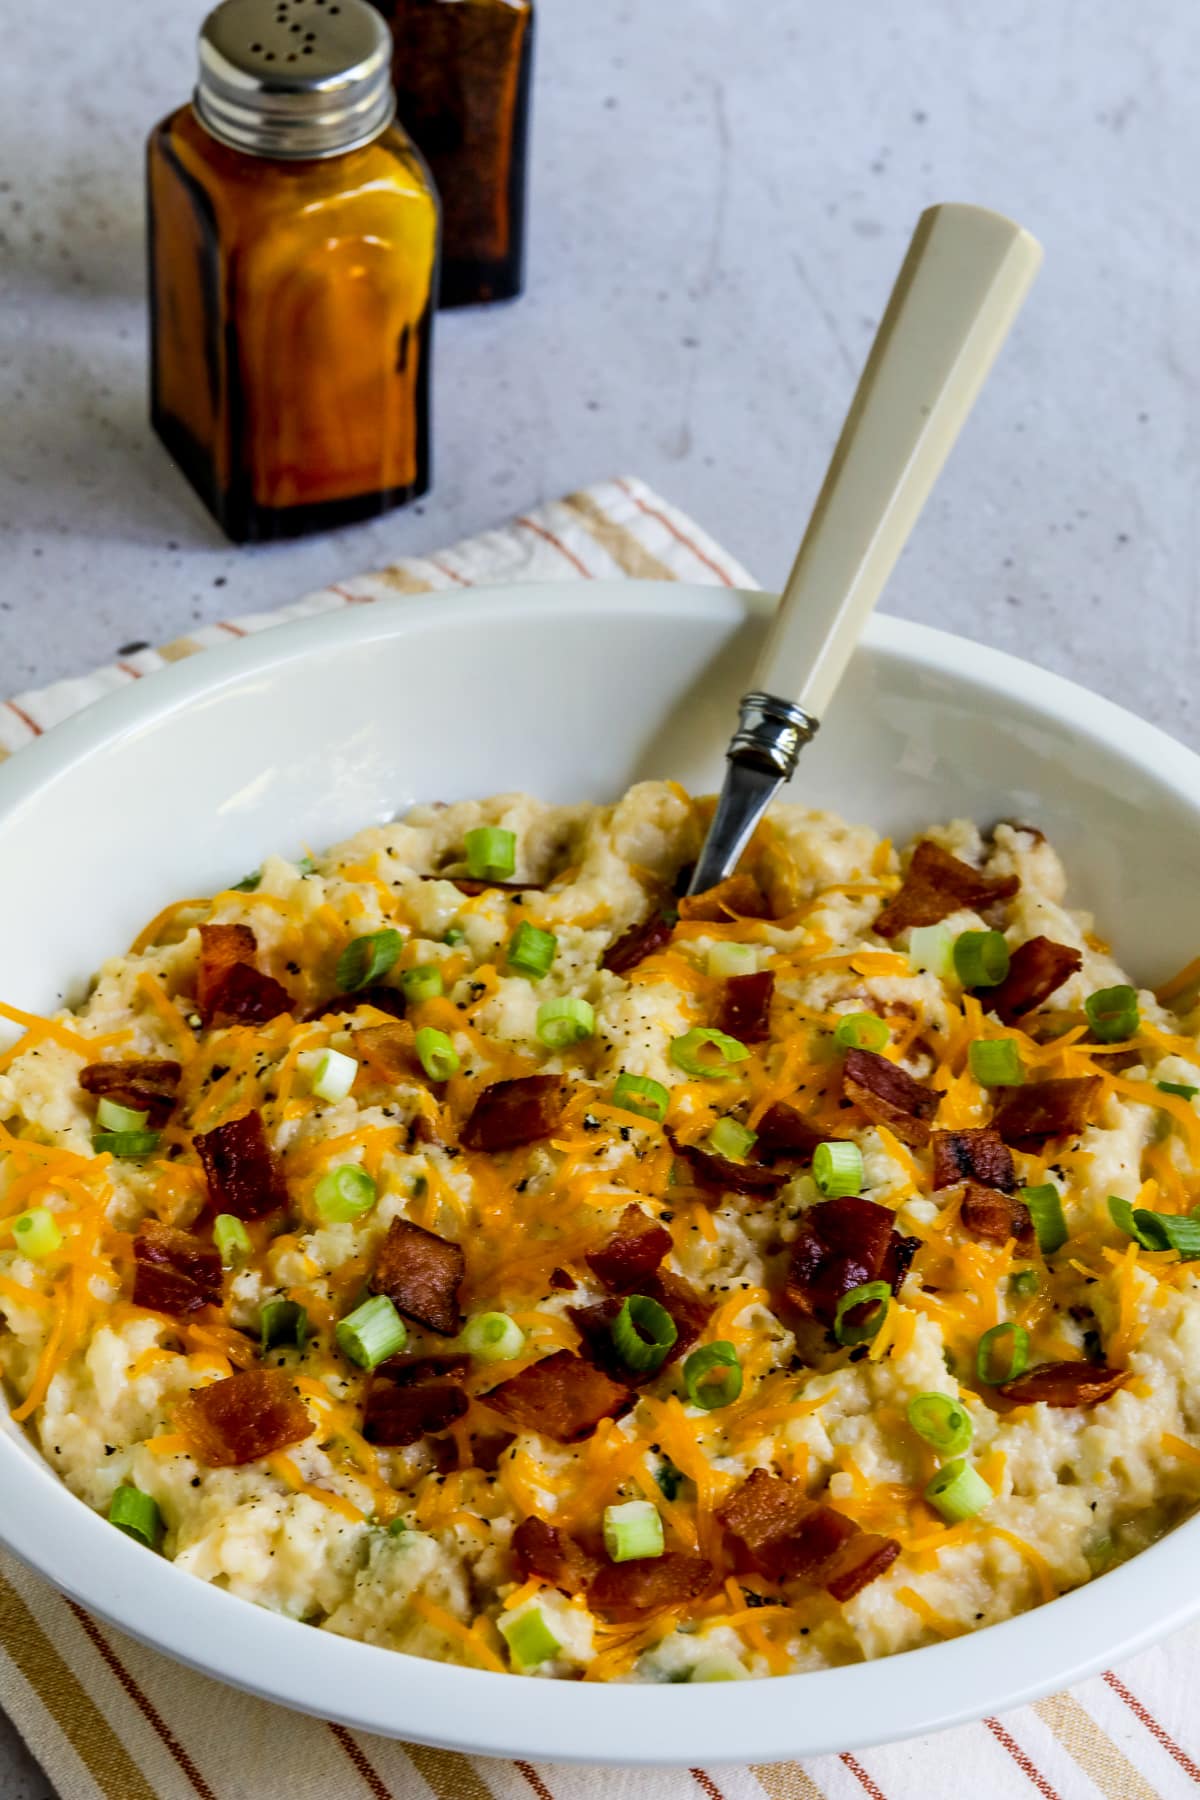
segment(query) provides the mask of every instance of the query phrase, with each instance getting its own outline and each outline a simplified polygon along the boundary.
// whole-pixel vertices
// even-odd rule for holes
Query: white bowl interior
[[[553,800],[611,798],[641,776],[673,776],[698,792],[719,784],[723,751],[770,609],[765,597],[656,584],[578,584],[422,598],[305,621],[175,667],[72,721],[0,769],[0,999],[40,1011],[80,994],[87,975],[169,900],[236,879],[272,848],[296,855],[422,801],[525,788]],[[144,1554],[73,1500],[11,1426],[0,1442],[1,1537],[52,1580],[123,1627],[198,1666],[280,1700],[371,1729],[508,1754],[672,1762],[813,1753],[935,1728],[1061,1683],[1181,1621],[1200,1604],[1178,1594],[1167,1544],[1047,1610],[963,1641],[864,1667],[722,1689],[718,1708],[696,1690],[540,1686],[407,1659],[309,1630],[237,1602]],[[1092,907],[1137,981],[1154,983],[1196,951],[1193,897],[1200,882],[1200,762],[1159,732],[1035,667],[917,626],[877,619],[788,796],[874,823],[900,839],[935,819],[1016,817],[1042,827],[1060,847],[1072,875],[1072,902]]]

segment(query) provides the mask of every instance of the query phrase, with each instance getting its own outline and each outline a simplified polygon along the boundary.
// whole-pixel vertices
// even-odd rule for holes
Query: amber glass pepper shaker
[[[229,537],[239,542],[287,537],[374,516],[428,489],[431,328],[438,270],[439,208],[427,168],[394,116],[390,39],[377,12],[362,0],[224,0],[201,27],[196,95],[156,127],[147,144],[152,421],[163,442]]]
[[[437,185],[443,208],[443,248],[439,304],[446,307],[505,299],[520,293],[523,283],[527,150],[534,26],[534,0],[373,0],[391,24],[395,45],[394,69],[399,116],[428,163]]]

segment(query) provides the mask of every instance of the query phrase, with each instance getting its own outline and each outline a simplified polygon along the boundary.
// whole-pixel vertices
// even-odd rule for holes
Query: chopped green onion
[[[1008,1284],[1010,1292],[1018,1299],[1028,1299],[1038,1292],[1040,1284],[1039,1272],[1035,1269],[1029,1268],[1020,1271],[1011,1276]]]
[[[1028,1368],[1030,1343],[1029,1333],[1024,1327],[1006,1320],[986,1331],[979,1341],[976,1354],[976,1372],[978,1380],[987,1385],[1000,1385],[1016,1378]]]
[[[520,1355],[526,1343],[525,1333],[508,1314],[501,1312],[485,1312],[472,1317],[462,1331],[460,1338],[463,1348],[471,1355],[484,1362],[499,1362],[511,1360]]]
[[[812,1167],[813,1177],[820,1192],[827,1198],[855,1196],[860,1195],[864,1176],[864,1167],[861,1151],[855,1143],[848,1141],[828,1141],[818,1145],[814,1153]]]
[[[643,1295],[631,1295],[625,1299],[611,1326],[611,1337],[618,1354],[628,1368],[639,1371],[655,1371],[662,1365],[678,1336],[676,1324],[668,1311],[655,1300]]]
[[[435,1082],[444,1082],[458,1072],[461,1065],[460,1059],[451,1039],[445,1032],[433,1027],[422,1027],[415,1033],[414,1046],[419,1060],[427,1076]]]
[[[1059,1190],[1051,1183],[1021,1187],[1020,1194],[1032,1217],[1039,1247],[1044,1255],[1053,1254],[1068,1241],[1068,1233]]]
[[[554,961],[557,949],[557,939],[555,935],[522,920],[509,942],[507,953],[507,967],[536,980],[545,976]]]
[[[403,1517],[396,1517],[387,1525],[386,1529],[388,1537],[397,1538],[402,1537],[408,1529],[407,1524]]]
[[[241,1219],[231,1214],[220,1214],[215,1219],[213,1229],[214,1243],[220,1255],[223,1266],[229,1268],[238,1260],[251,1255],[253,1247],[248,1231]]]
[[[348,1359],[363,1368],[372,1369],[388,1357],[401,1351],[407,1341],[407,1329],[392,1301],[386,1295],[377,1295],[366,1300],[338,1323],[334,1331],[337,1344]]]
[[[732,1653],[717,1651],[695,1662],[688,1679],[690,1684],[740,1680],[747,1678],[747,1672]]]
[[[940,980],[948,980],[954,970],[954,940],[949,928],[945,923],[912,928],[909,939],[908,959],[914,971],[930,973]]]
[[[909,1424],[923,1440],[941,1453],[950,1456],[960,1456],[971,1443],[973,1432],[971,1419],[962,1403],[940,1392],[928,1392],[919,1395],[909,1402],[906,1413]]]
[[[661,1124],[665,1119],[669,1103],[669,1093],[664,1085],[651,1078],[622,1071],[615,1082],[611,1098],[613,1105]]]
[[[340,1223],[358,1219],[371,1210],[377,1200],[377,1185],[367,1171],[355,1164],[344,1164],[328,1171],[317,1183],[313,1193],[314,1208],[323,1223]]]
[[[253,892],[257,890],[262,880],[262,872],[261,868],[249,873],[231,885],[231,891],[246,892]]]
[[[1200,1258],[1200,1218],[1186,1215],[1169,1215],[1142,1208],[1134,1209],[1129,1202],[1111,1195],[1108,1202],[1110,1213],[1117,1227],[1136,1240],[1141,1247],[1154,1251],[1175,1249],[1184,1261]]]
[[[1123,984],[1094,992],[1085,1000],[1084,1009],[1095,1038],[1102,1043],[1120,1042],[1133,1036],[1139,1028],[1140,1018],[1137,991],[1131,986]]]
[[[664,1457],[655,1471],[655,1481],[665,1498],[670,1502],[676,1498],[684,1478],[682,1471],[668,1458]]]
[[[1025,1080],[1025,1073],[1021,1063],[1018,1047],[1015,1039],[974,1040],[969,1046],[968,1059],[971,1073],[977,1082],[986,1087],[1008,1087],[1022,1085]]]
[[[1115,1557],[1115,1546],[1110,1536],[1104,1534],[1098,1536],[1083,1545],[1083,1552],[1093,1575],[1101,1573],[1111,1566]]]
[[[506,880],[513,875],[515,868],[516,837],[514,832],[500,827],[482,826],[467,832],[465,838],[465,853],[470,877],[477,880]]]
[[[290,1344],[303,1349],[308,1337],[308,1317],[306,1309],[301,1304],[278,1296],[264,1302],[260,1311],[260,1331],[261,1349],[263,1353],[277,1346]]]
[[[316,872],[316,862],[310,854],[306,854],[296,864],[297,871],[302,878]]]
[[[1200,1087],[1189,1084],[1166,1081],[1159,1081],[1155,1084],[1160,1091],[1177,1096],[1187,1101],[1191,1101],[1200,1091]]]
[[[670,1054],[672,1062],[690,1076],[699,1078],[722,1079],[735,1076],[739,1071],[734,1066],[749,1058],[749,1049],[737,1039],[714,1028],[695,1027],[670,1042]]]
[[[352,992],[377,981],[392,968],[404,943],[400,932],[393,928],[386,928],[377,932],[353,939],[342,952],[336,966],[336,980],[343,991]]]
[[[161,1133],[157,1131],[115,1131],[94,1133],[92,1140],[93,1149],[98,1153],[106,1152],[116,1157],[135,1159],[150,1155],[158,1148]]]
[[[888,1043],[890,1036],[889,1028],[884,1020],[876,1015],[866,1012],[854,1012],[842,1015],[834,1031],[835,1042],[840,1046],[851,1049],[860,1049],[878,1052]]]
[[[866,1342],[874,1338],[884,1323],[891,1305],[892,1293],[889,1284],[883,1281],[872,1281],[855,1287],[845,1294],[838,1303],[833,1324],[834,1335],[839,1345],[850,1346]],[[848,1317],[849,1313],[861,1307],[869,1308],[865,1318],[856,1324]]]
[[[757,1134],[733,1118],[728,1116],[718,1119],[707,1136],[707,1146],[717,1156],[734,1161],[743,1161],[757,1139]]]
[[[661,1516],[652,1502],[641,1499],[604,1507],[603,1532],[605,1548],[613,1563],[660,1557],[664,1550],[664,1536]]]
[[[444,932],[442,942],[449,946],[455,945],[463,941],[465,934],[464,928],[457,926],[451,926]]]
[[[954,941],[953,950],[954,967],[963,988],[994,987],[1004,980],[1009,971],[1010,955],[1004,935],[996,930],[975,931],[970,930],[960,934]]]
[[[122,1484],[114,1492],[108,1511],[108,1520],[119,1529],[152,1550],[156,1549],[163,1530],[159,1509],[154,1499],[131,1484]]]
[[[524,1669],[536,1667],[557,1655],[562,1647],[547,1624],[541,1609],[535,1607],[516,1613],[501,1613],[497,1626],[507,1642],[514,1665]]]
[[[142,1132],[147,1126],[148,1112],[125,1107],[104,1096],[98,1101],[96,1116],[97,1125],[103,1130],[115,1132]]]
[[[548,1000],[539,1005],[536,1028],[538,1039],[550,1049],[556,1050],[592,1037],[595,1027],[594,1008],[585,1000],[571,996]]]
[[[925,1488],[925,1498],[947,1523],[957,1523],[977,1515],[995,1499],[994,1492],[973,1466],[961,1458],[943,1466]]]
[[[406,1001],[410,1004],[419,1004],[442,995],[445,989],[441,969],[435,964],[421,964],[406,970],[401,974],[400,983]]]
[[[51,1255],[61,1247],[63,1240],[61,1232],[52,1213],[46,1207],[36,1207],[23,1212],[12,1220],[12,1229],[17,1249],[24,1255],[36,1260],[41,1260]]]
[[[311,1082],[311,1091],[316,1097],[331,1102],[340,1101],[349,1095],[358,1071],[358,1063],[353,1057],[332,1049],[326,1049],[320,1053],[314,1066]]]
[[[706,959],[706,971],[710,978],[726,979],[756,972],[758,953],[754,945],[720,941],[709,948]]]
[[[737,1351],[733,1343],[721,1340],[703,1346],[690,1354],[683,1365],[683,1378],[686,1395],[690,1403],[706,1411],[717,1410],[735,1402],[742,1392],[744,1376]]]

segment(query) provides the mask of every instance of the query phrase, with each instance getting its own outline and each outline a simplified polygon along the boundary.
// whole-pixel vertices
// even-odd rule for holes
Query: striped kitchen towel
[[[275,1708],[192,1673],[95,1620],[0,1553],[0,1699],[64,1800],[824,1800],[1130,1800],[1172,1800],[1200,1789],[1200,1628],[1192,1629],[1114,1671],[1011,1714],[901,1744],[796,1763],[652,1771],[615,1767],[589,1769],[489,1760],[376,1738]],[[689,519],[634,479],[605,483],[526,513],[498,530],[317,592],[278,612],[219,622],[155,651],[140,651],[94,674],[0,701],[0,757],[10,754],[95,698],[209,646],[301,616],[410,593],[525,579],[640,577],[754,586],[748,574]]]

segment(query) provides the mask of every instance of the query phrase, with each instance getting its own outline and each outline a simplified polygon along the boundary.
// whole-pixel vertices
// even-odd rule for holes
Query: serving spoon
[[[921,214],[877,333],[760,657],[727,753],[728,767],[719,800],[689,888],[692,895],[706,891],[731,872],[772,799],[794,771],[800,752],[819,727],[865,624],[1027,294],[1042,259],[1041,245],[1027,231],[999,213],[968,205],[942,203]]]

